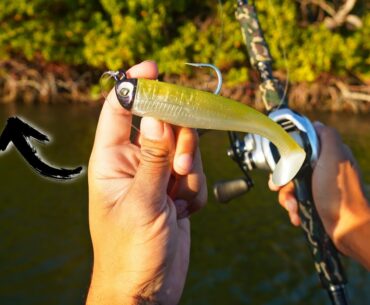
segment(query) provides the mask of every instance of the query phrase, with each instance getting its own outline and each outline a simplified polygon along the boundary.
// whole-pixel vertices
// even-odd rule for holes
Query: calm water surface
[[[302,304],[306,305],[329,304],[325,294],[319,287],[317,277],[313,270],[311,258],[299,229],[292,228],[285,213],[276,202],[276,194],[269,192],[266,186],[267,173],[252,173],[256,185],[250,193],[226,206],[216,204],[211,193],[208,205],[203,211],[192,217],[192,239],[191,262],[188,278],[181,304],[218,305],[230,304],[279,305]],[[36,175],[15,150],[0,154],[0,180],[1,184],[0,211],[0,305],[63,304],[83,304],[89,281],[92,257],[87,218],[87,183],[86,174],[73,183],[58,183],[47,180]],[[31,106],[23,105],[1,105],[0,110],[0,125],[1,131],[8,116],[18,115],[52,137],[51,143],[44,145],[36,144],[45,159],[60,166],[70,167],[87,164],[93,140],[99,109],[82,105]],[[370,116],[334,115],[310,115],[311,118],[321,120],[338,128],[342,136],[353,150],[368,184],[370,180]],[[219,179],[238,177],[240,173],[236,165],[224,155],[228,145],[226,135],[220,132],[210,132],[202,137],[201,146],[209,187]],[[370,274],[350,260],[344,260],[350,283],[349,288],[352,304],[370,304]]]

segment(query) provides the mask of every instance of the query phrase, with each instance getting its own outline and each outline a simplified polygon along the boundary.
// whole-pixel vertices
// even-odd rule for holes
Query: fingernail
[[[145,117],[141,120],[141,124],[140,129],[143,136],[148,139],[153,140],[158,140],[162,139],[164,131],[163,125],[164,124],[156,119],[149,117]]]
[[[289,212],[295,212],[296,210],[297,204],[296,200],[292,199],[289,199],[288,201],[287,199],[286,206]]]
[[[182,154],[181,154],[175,158],[175,170],[181,175],[185,175],[189,173],[192,168],[193,164],[193,159],[191,155],[186,153]]]

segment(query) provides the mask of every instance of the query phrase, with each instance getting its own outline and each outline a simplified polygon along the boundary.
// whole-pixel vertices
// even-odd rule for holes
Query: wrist
[[[159,302],[151,298],[138,295],[132,297],[125,295],[122,293],[118,293],[107,290],[97,289],[91,286],[89,290],[86,305],[103,305],[107,304],[112,305],[162,305]]]
[[[135,277],[134,275],[130,276],[125,276],[114,274],[98,274],[94,270],[87,298],[86,305],[161,305],[157,298],[157,291],[162,282],[157,279],[149,281],[134,281]]]
[[[130,305],[138,305],[134,298],[127,294],[123,289],[119,290],[114,287],[115,285],[114,281],[106,282],[112,284],[112,286],[101,284],[97,281],[93,279],[90,285],[86,302],[86,305],[121,305],[125,304]]]

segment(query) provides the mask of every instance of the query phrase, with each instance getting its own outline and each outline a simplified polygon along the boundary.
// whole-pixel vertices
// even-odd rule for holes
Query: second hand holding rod
[[[297,198],[302,228],[314,260],[314,264],[324,289],[326,290],[333,305],[344,305],[348,304],[345,291],[346,278],[336,248],[325,231],[314,204],[311,185],[312,175],[312,163],[318,158],[319,145],[316,133],[310,121],[306,118],[288,108],[288,102],[279,82],[272,74],[272,58],[265,40],[253,5],[249,4],[247,0],[237,0],[236,18],[240,23],[242,33],[248,52],[251,66],[259,72],[261,82],[260,87],[263,101],[271,119],[278,123],[305,149],[307,155],[304,165],[294,179],[295,193]],[[238,164],[245,175],[244,182],[240,179],[225,183],[219,183],[215,188],[215,195],[223,202],[230,200],[248,190],[253,184],[247,172],[255,168],[273,170],[280,157],[275,147],[267,140],[257,135],[248,134],[241,141],[234,132],[230,132],[229,136],[232,148],[228,153]]]

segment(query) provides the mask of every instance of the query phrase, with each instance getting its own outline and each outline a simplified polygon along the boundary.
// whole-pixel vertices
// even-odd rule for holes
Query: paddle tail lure
[[[261,113],[239,102],[208,92],[158,81],[143,79],[128,79],[124,76],[116,81],[115,89],[117,97],[121,105],[136,115],[153,117],[168,123],[184,127],[204,129],[227,130],[255,133],[270,140],[278,149],[281,157],[273,173],[272,179],[275,184],[281,186],[293,179],[300,169],[305,159],[305,151],[286,133],[282,127]]]

